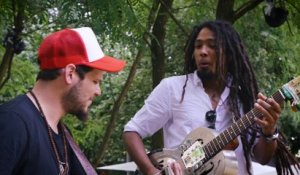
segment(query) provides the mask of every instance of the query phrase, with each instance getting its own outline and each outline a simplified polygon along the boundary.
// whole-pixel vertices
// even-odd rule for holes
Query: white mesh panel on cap
[[[94,33],[91,28],[87,27],[81,27],[83,28],[79,28],[71,29],[77,32],[81,37],[84,45],[85,45],[88,58],[89,62],[92,62],[100,59],[104,57],[104,54],[100,46]]]

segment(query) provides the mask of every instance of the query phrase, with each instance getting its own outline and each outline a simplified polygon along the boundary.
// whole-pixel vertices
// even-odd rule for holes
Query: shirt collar
[[[203,84],[201,80],[198,76],[197,74],[197,70],[196,69],[192,75],[192,81],[195,86],[201,86],[199,87],[203,88]]]
[[[229,95],[230,90],[229,87],[232,83],[232,77],[230,74],[227,79],[228,80],[228,84],[225,88],[221,95],[221,99],[219,100],[224,101],[225,101]],[[192,81],[195,86],[199,86],[199,87],[203,88],[203,84],[201,80],[198,76],[197,74],[197,70],[196,69],[192,75]]]

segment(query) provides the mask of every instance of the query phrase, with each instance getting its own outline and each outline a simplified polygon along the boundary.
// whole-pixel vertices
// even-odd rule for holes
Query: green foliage
[[[175,19],[169,19],[167,27],[167,38],[165,42],[165,51],[167,59],[166,60],[166,77],[173,75],[178,75],[183,73],[184,57],[184,48],[186,40],[193,26],[196,25],[205,20],[211,20],[215,18],[215,12],[216,8],[215,6],[216,2],[212,1],[195,1],[192,0],[188,1],[174,1],[172,12],[175,17],[177,21],[179,21],[183,29],[173,20]],[[207,6],[207,9],[202,8]]]
[[[285,135],[290,144],[292,153],[296,154],[300,148],[300,133],[299,129],[300,125],[300,117],[299,113],[292,112],[290,108],[289,104],[286,104],[284,112],[281,116],[280,119],[280,129]]]
[[[102,136],[103,136],[103,132],[105,129],[105,123],[102,118],[94,118],[89,120],[85,122],[84,123],[73,116],[67,115],[68,116],[64,117],[64,122],[71,131],[73,136],[78,144],[84,151],[85,155],[91,160],[93,160],[95,155],[95,151],[97,150],[97,146],[101,140]]]
[[[30,62],[30,61],[16,57],[14,61],[12,66],[12,70],[10,78],[6,84],[1,90],[0,88],[0,104],[11,99],[16,96],[24,93],[28,91],[28,89],[32,87],[32,86],[35,81],[35,76],[37,71],[37,67]]]
[[[23,37],[27,47],[23,53],[15,57],[10,80],[0,91],[0,104],[18,95],[25,93],[34,83],[38,67],[36,63],[36,53],[39,43],[48,33],[64,27],[91,26],[97,35],[104,53],[128,61],[125,70],[117,74],[107,74],[101,87],[102,95],[96,99],[90,109],[90,119],[84,123],[80,122],[75,117],[65,116],[64,121],[71,130],[74,137],[91,161],[95,160],[95,154],[103,140],[104,133],[109,122],[113,106],[126,80],[134,59],[141,44],[143,32],[147,25],[147,20],[153,1],[149,0],[132,0],[122,1],[118,0],[106,1],[90,0],[77,2],[73,0],[63,1],[59,0],[47,1],[28,0]],[[290,0],[286,5],[290,13],[289,22],[277,28],[270,28],[265,22],[262,13],[263,3],[257,8],[248,12],[233,25],[240,33],[250,55],[250,60],[254,68],[261,91],[270,95],[285,83],[293,76],[299,75],[300,56],[299,43],[300,38],[299,31],[299,11],[292,6],[300,7],[299,2]],[[192,26],[204,20],[215,18],[216,1],[175,0],[171,11],[177,21],[169,19],[166,31],[165,52],[167,56],[165,77],[183,73],[184,49],[185,42]],[[102,164],[112,164],[124,161],[126,156],[121,137],[124,126],[143,104],[152,89],[152,77],[150,48],[145,46],[144,55],[138,67],[137,74],[121,107],[119,113],[109,145],[102,160]],[[286,134],[292,144],[292,149],[295,153],[299,148],[298,128],[300,121],[299,113],[290,113],[290,110],[285,109],[280,120],[281,128]],[[0,35],[4,36],[7,30],[13,27],[13,14],[11,1],[5,0],[0,2]],[[4,54],[4,48],[0,45],[0,56]],[[147,148],[149,143],[147,139]],[[176,22],[180,23],[180,27]]]
[[[250,60],[254,68],[259,86],[261,91],[267,95],[271,95],[286,83],[293,78],[300,75],[300,71],[298,67],[300,64],[300,60],[297,56],[300,54],[299,45],[300,33],[295,23],[290,24],[290,27],[287,23],[277,28],[271,28],[265,23],[261,11],[261,7],[248,13],[241,19],[235,25],[242,37],[250,54]],[[300,124],[300,113],[292,113],[289,104],[286,104],[279,121],[280,128],[285,134],[287,139],[290,143],[292,152],[297,153],[300,148],[299,143],[300,141],[298,129]],[[250,22],[252,18],[257,18],[256,22]],[[292,32],[289,30],[291,26]]]
[[[274,92],[278,88],[290,80],[290,78],[295,76],[300,73],[296,66],[300,63],[300,61],[297,57],[299,54],[299,45],[297,41],[300,37],[298,29],[294,27],[294,34],[290,33],[287,23],[286,23],[278,28],[272,28],[264,23],[264,19],[262,15],[261,8],[258,8],[248,13],[240,20],[235,24],[235,26],[241,35],[242,38],[250,55],[250,60],[255,70],[260,89],[269,95]],[[256,22],[248,22],[254,17],[260,20],[260,23]]]

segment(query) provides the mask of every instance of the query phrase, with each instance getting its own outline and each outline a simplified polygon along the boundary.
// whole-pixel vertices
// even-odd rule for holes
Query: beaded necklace
[[[59,154],[58,152],[57,145],[53,137],[53,136],[52,130],[46,119],[45,115],[37,98],[35,94],[34,94],[31,89],[29,92],[34,99],[37,105],[43,119],[47,128],[48,134],[52,149],[54,151],[59,171],[59,175],[67,175],[69,170],[68,157],[68,152],[67,148],[66,137],[64,132],[62,128],[62,125],[59,121],[58,126],[59,131],[62,135],[64,148],[64,158],[65,162],[61,161],[60,160]]]

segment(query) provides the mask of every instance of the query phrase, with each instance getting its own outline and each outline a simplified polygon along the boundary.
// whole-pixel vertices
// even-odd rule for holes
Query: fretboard
[[[251,110],[238,120],[235,122],[228,128],[212,140],[206,144],[203,148],[206,156],[203,162],[204,163],[208,161],[209,160],[223,149],[226,145],[232,141],[239,135],[254,123],[254,119],[257,118],[261,118],[263,114],[259,111],[254,108]],[[277,102],[279,103],[283,102],[285,98],[279,89],[278,91],[274,93],[271,97],[272,98]]]

